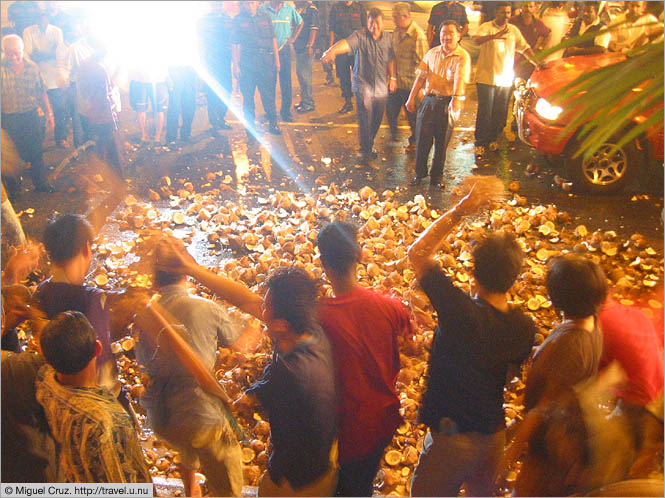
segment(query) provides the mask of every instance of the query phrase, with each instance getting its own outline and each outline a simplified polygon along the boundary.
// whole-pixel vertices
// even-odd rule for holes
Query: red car
[[[612,140],[600,148],[591,158],[584,160],[580,157],[572,158],[578,144],[576,132],[558,139],[565,125],[563,108],[550,102],[552,95],[558,90],[584,73],[619,62],[624,59],[623,55],[615,53],[606,53],[565,58],[548,63],[545,67],[534,71],[528,82],[517,82],[515,94],[516,98],[515,112],[520,138],[523,142],[549,156],[561,155],[566,169],[565,176],[572,180],[575,188],[580,191],[606,193],[618,191],[635,175],[644,167],[663,168],[663,128],[651,129],[647,134],[632,141],[612,153]],[[637,122],[645,116],[638,116],[634,119]],[[633,90],[640,91],[640,87]]]

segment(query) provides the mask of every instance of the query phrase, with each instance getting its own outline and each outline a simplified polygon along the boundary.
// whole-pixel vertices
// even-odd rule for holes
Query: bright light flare
[[[150,72],[156,71],[163,72],[168,66],[187,65],[198,66],[199,60],[196,25],[198,20],[207,10],[205,2],[195,1],[178,1],[156,2],[139,1],[131,2],[103,1],[90,1],[88,2],[63,2],[63,9],[76,8],[85,11],[90,32],[101,39],[107,46],[109,58],[116,63],[128,68],[138,68]]]

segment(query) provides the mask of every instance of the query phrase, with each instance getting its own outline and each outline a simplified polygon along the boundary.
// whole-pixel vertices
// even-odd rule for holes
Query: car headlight
[[[536,103],[535,107],[535,111],[543,118],[551,121],[555,121],[563,111],[562,107],[552,105],[548,101],[543,98],[539,98]]]

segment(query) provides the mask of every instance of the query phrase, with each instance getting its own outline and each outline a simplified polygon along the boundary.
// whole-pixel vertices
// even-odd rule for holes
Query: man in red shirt
[[[400,403],[395,390],[395,381],[400,368],[398,338],[413,334],[408,310],[397,300],[363,288],[356,282],[356,266],[360,259],[361,251],[357,241],[357,229],[349,223],[333,222],[323,227],[317,237],[317,245],[321,254],[321,263],[334,291],[334,297],[321,299],[319,320],[332,345],[339,397],[338,406],[339,440],[339,477],[335,496],[372,496],[372,484],[385,448],[391,441],[395,429],[403,423],[399,412]]]

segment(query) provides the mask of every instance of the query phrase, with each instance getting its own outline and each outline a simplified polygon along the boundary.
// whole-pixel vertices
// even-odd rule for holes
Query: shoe
[[[282,132],[276,123],[271,123],[268,130],[270,134],[277,135],[282,135]]]
[[[410,186],[419,186],[423,178],[416,175],[416,176],[413,177],[409,183]]]
[[[440,190],[444,189],[444,185],[442,181],[440,180],[434,180],[433,182],[431,179],[429,184],[431,188],[439,189]]]
[[[376,159],[378,156],[378,151],[376,149],[372,149],[372,150],[369,154],[372,159]]]
[[[494,141],[489,144],[489,150],[493,152],[497,150],[498,150],[499,146],[497,142]]]
[[[346,101],[346,102],[342,108],[337,112],[340,114],[345,114],[349,112],[353,111],[353,105],[351,101],[349,100],[350,101]]]
[[[331,75],[333,74],[327,74],[325,83],[327,86],[331,86],[335,85],[335,81],[333,76]]]
[[[484,156],[486,152],[486,150],[484,146],[475,146],[475,154],[476,158],[480,158]]]
[[[217,128],[223,130],[230,130],[232,129],[231,125],[230,125],[224,121],[223,121],[217,125]]]
[[[301,114],[311,112],[315,110],[315,106],[311,105],[302,105],[296,107],[296,111]]]
[[[288,114],[281,114],[282,121],[285,122],[292,122],[293,120],[293,118],[291,114],[290,113]]]

